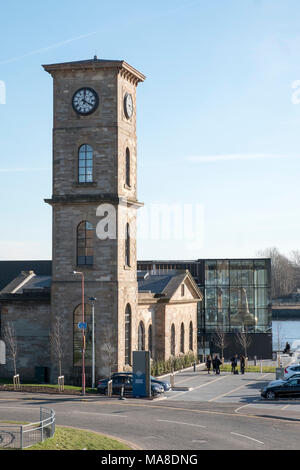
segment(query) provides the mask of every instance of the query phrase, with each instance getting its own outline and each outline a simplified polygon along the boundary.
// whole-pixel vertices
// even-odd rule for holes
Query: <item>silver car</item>
[[[295,376],[296,373],[300,374],[300,364],[292,364],[288,366],[287,366],[284,371],[284,380],[286,380],[290,378]]]

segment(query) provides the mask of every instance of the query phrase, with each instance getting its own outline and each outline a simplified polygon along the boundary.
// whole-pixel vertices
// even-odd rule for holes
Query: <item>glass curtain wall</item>
[[[239,331],[247,328],[248,332],[266,332],[270,326],[271,322],[270,295],[270,275],[267,260],[205,260],[205,275],[204,303],[205,327],[206,331],[214,330],[218,327],[224,331],[229,332]]]

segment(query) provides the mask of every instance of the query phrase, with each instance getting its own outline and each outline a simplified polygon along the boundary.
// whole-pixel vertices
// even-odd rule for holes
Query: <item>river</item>
[[[286,342],[288,342],[292,346],[293,341],[298,340],[300,341],[300,320],[295,320],[293,321],[273,321],[272,324],[273,347],[273,351],[278,350],[278,343],[280,343],[280,350],[284,349]]]

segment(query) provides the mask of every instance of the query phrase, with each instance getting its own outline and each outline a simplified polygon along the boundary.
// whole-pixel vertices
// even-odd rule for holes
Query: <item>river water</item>
[[[272,324],[273,346],[273,351],[278,350],[278,343],[280,343],[280,350],[284,349],[286,342],[288,342],[292,346],[293,341],[298,340],[300,341],[300,320],[295,320],[293,321],[273,321]]]

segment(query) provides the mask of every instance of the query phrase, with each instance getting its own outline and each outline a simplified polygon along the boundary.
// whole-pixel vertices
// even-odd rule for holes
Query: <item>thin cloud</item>
[[[97,30],[86,34],[71,38],[55,44],[36,50],[30,52],[21,56],[16,57],[5,60],[0,62],[0,65],[9,63],[17,61],[39,53],[45,52],[52,49],[57,48],[72,42],[97,34]]]
[[[281,158],[284,156],[280,155],[268,154],[260,153],[262,154],[234,154],[214,155],[192,156],[187,157],[187,160],[193,162],[198,162],[202,163],[211,162],[234,161],[238,160],[242,160],[265,159],[270,159]]]

